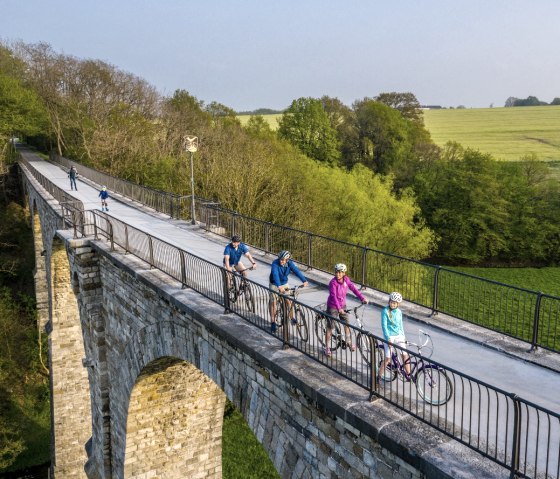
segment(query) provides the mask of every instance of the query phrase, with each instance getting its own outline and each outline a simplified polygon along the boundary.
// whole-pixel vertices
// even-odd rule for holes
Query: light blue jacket
[[[385,340],[389,340],[390,337],[395,336],[405,336],[402,318],[402,312],[398,307],[394,310],[390,310],[389,306],[387,306],[382,310],[381,317],[381,322],[383,334]]]

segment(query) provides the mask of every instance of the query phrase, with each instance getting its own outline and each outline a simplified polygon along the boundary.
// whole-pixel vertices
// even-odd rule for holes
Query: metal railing
[[[333,262],[345,262],[348,266],[348,274],[361,285],[383,292],[400,291],[408,301],[431,309],[433,313],[443,313],[530,343],[532,350],[539,346],[560,353],[560,297],[545,294],[490,280],[389,253],[245,216],[233,211],[222,208],[217,204],[202,198],[195,198],[196,215],[203,228],[226,237],[240,233],[244,242],[273,255],[284,248],[290,250],[295,260],[308,267],[331,273]],[[98,184],[106,184],[115,191],[138,201],[175,218],[190,219],[190,197],[178,197],[127,182],[89,168],[80,166],[80,173]],[[50,155],[52,160],[68,168],[74,163],[57,155]]]
[[[184,287],[189,287],[282,341],[284,346],[294,348],[370,392],[371,396],[383,399],[510,470],[510,477],[537,478],[560,478],[560,415],[435,361],[427,360],[413,351],[406,351],[413,359],[445,372],[453,389],[453,393],[447,402],[437,405],[426,401],[415,382],[404,382],[399,379],[380,385],[377,380],[380,350],[385,340],[349,324],[351,344],[364,346],[368,354],[341,345],[329,356],[322,353],[322,331],[316,326],[319,318],[327,316],[325,312],[308,306],[297,300],[284,301],[285,296],[247,279],[254,300],[252,308],[244,301],[232,302],[228,294],[230,274],[223,268],[166,242],[102,212],[77,210],[71,211],[71,220],[75,233],[109,241],[113,250],[117,245],[126,253],[132,254],[178,281]],[[272,312],[271,303],[283,308],[284,317],[289,318],[288,311],[298,309],[307,332],[304,336],[290,321],[284,321],[279,333],[271,333]],[[34,176],[48,182],[36,169],[29,169]],[[328,317],[332,322],[339,322],[336,318]]]

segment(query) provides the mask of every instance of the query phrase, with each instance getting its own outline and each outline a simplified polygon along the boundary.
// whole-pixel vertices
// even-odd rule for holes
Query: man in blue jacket
[[[307,286],[308,283],[305,277],[297,267],[294,262],[290,259],[291,255],[289,251],[283,250],[278,254],[278,258],[273,261],[271,265],[271,271],[269,279],[269,288],[273,291],[279,293],[286,293],[290,288],[288,281],[288,277],[290,273],[294,273],[302,282],[303,286]],[[274,334],[276,327],[275,319],[277,303],[277,295],[271,292],[269,300],[269,306],[271,317],[271,330]],[[291,311],[291,307],[289,307],[289,311]]]

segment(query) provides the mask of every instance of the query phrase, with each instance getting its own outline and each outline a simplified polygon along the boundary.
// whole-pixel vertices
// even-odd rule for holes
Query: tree
[[[423,112],[420,104],[414,94],[409,92],[403,93],[392,92],[390,93],[382,93],[375,97],[375,100],[391,107],[401,112],[402,116],[406,119],[418,124],[422,125],[424,124],[423,117]]]
[[[510,96],[506,101],[504,106],[507,107],[511,107],[515,106],[515,104],[518,100],[518,98]]]
[[[550,104],[551,105],[560,105],[560,97],[555,97]]]
[[[385,175],[397,170],[401,162],[410,154],[411,146],[408,135],[409,128],[407,123],[398,110],[393,109],[384,104],[365,97],[362,101],[357,101],[352,105],[356,116],[356,122],[358,137],[358,158],[360,162],[376,172]]]
[[[307,155],[316,160],[330,164],[335,164],[340,156],[336,132],[332,126],[320,100],[311,98],[300,98],[293,101],[291,105],[283,114],[279,122],[278,136],[289,141]]]

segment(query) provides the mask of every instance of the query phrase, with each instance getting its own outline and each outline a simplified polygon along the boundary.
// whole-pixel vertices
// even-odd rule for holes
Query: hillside
[[[496,159],[515,161],[528,154],[535,153],[540,160],[555,161],[560,161],[560,106],[532,107],[428,110],[424,112],[425,124],[436,144],[443,145],[448,141],[456,141],[466,147],[470,147],[493,155]]]
[[[539,159],[549,161],[560,161],[560,106],[543,106],[535,107],[425,110],[424,115],[425,123],[435,143],[442,146],[449,141],[455,141],[466,147],[470,147],[493,155],[496,159],[503,160],[516,161],[525,155],[536,153]],[[272,129],[277,129],[281,114],[262,115],[269,123]],[[250,115],[239,115],[238,117],[244,126],[249,119]]]

